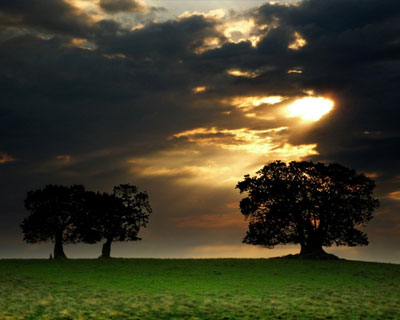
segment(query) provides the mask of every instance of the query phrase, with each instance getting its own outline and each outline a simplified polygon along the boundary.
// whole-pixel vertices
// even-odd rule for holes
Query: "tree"
[[[110,195],[106,193],[92,193],[87,195],[88,199],[88,213],[87,218],[82,220],[79,229],[80,237],[86,242],[93,243],[105,238],[105,243],[103,244],[101,258],[109,258],[111,251],[111,245],[113,241],[137,241],[142,239],[137,236],[141,227],[146,227],[152,210],[149,203],[147,192],[139,192],[137,187],[126,184],[122,184],[114,188],[114,193]]]
[[[301,248],[300,256],[321,257],[327,256],[322,246],[342,245],[355,246],[368,244],[368,236],[357,228],[364,226],[372,219],[374,209],[379,206],[379,201],[372,196],[373,190],[375,186],[374,182],[363,174],[335,163],[326,165],[319,162],[303,161],[299,162],[293,161],[288,164],[280,161],[276,161],[264,166],[253,178],[246,174],[243,181],[238,182],[237,187],[241,193],[247,192],[247,196],[240,201],[240,210],[249,222],[249,228],[243,242],[248,244],[259,245],[269,248],[279,244],[300,244]]]
[[[69,187],[58,185],[47,185],[45,188],[28,192],[24,203],[26,209],[31,213],[22,221],[21,227],[24,234],[24,241],[31,243],[54,241],[54,258],[59,259],[66,258],[63,248],[63,243],[75,243],[77,240],[77,235],[74,231],[75,227],[74,222],[82,212],[82,203],[85,191],[83,185],[74,185]]]

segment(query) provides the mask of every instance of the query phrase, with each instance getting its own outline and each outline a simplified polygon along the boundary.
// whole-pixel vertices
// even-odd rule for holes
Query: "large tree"
[[[23,221],[21,226],[24,236],[24,240],[29,243],[33,243],[50,241],[54,241],[54,259],[66,258],[63,248],[63,243],[73,243],[77,241],[77,234],[74,232],[75,226],[74,222],[82,212],[85,191],[83,185],[74,185],[69,187],[58,185],[47,185],[45,188],[28,192],[24,203],[26,209],[31,213]]]
[[[368,244],[367,235],[358,229],[364,226],[372,219],[374,209],[379,206],[379,201],[373,197],[374,182],[363,174],[335,163],[326,165],[320,162],[316,163],[306,161],[285,163],[280,161],[275,161],[265,166],[257,172],[256,176],[245,175],[244,180],[239,182],[236,187],[243,193],[247,193],[246,197],[240,201],[240,210],[249,222],[249,228],[243,242],[248,244],[259,245],[269,248],[279,244],[300,244],[301,248],[300,256],[309,256],[322,257],[326,255],[322,246],[342,245],[353,246]]]
[[[83,241],[90,243],[96,242],[105,239],[102,249],[101,258],[109,258],[111,251],[111,245],[113,241],[137,241],[142,239],[137,235],[142,227],[146,227],[152,210],[149,203],[148,194],[145,192],[139,192],[137,187],[127,184],[122,184],[114,188],[114,194],[100,193],[87,193],[87,202],[88,212],[85,219],[80,220],[78,232]]]

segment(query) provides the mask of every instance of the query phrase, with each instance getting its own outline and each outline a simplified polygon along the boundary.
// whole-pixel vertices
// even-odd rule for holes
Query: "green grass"
[[[400,319],[400,265],[346,261],[312,261],[269,259],[188,259],[181,260],[155,259],[113,259],[111,260],[72,260],[62,261],[40,260],[0,260],[0,319],[167,319]]]

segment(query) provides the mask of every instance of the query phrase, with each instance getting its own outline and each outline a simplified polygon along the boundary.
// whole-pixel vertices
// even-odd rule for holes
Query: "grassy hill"
[[[400,319],[400,265],[339,260],[335,261],[309,261],[274,259],[113,259],[109,260],[72,260],[62,261],[40,260],[0,260],[0,319],[192,319]]]

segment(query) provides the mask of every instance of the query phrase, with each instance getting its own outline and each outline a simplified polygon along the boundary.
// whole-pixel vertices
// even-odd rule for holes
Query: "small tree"
[[[292,160],[287,166],[284,162],[276,161],[265,166],[253,177],[245,175],[244,180],[239,182],[236,187],[241,193],[246,192],[247,196],[241,200],[240,205],[241,212],[249,222],[249,228],[243,242],[248,244],[259,245],[269,248],[279,244],[300,244],[301,248],[300,256],[309,256],[322,257],[326,255],[322,246],[341,245],[355,246],[368,244],[367,235],[356,228],[365,225],[372,219],[373,210],[379,206],[378,200],[371,197],[375,186],[374,182],[363,174],[359,174],[352,170],[335,163],[327,165],[308,161],[297,162]]]
[[[89,194],[89,200],[88,202],[89,212],[87,217],[79,228],[80,237],[86,242],[91,243],[105,239],[105,243],[103,244],[101,258],[109,258],[111,251],[111,245],[113,241],[137,241],[142,239],[137,236],[141,227],[146,227],[152,210],[149,203],[147,192],[139,192],[137,187],[127,184],[121,185],[114,187],[114,194],[110,195],[106,193],[96,193]]]
[[[31,213],[22,221],[21,227],[24,234],[24,240],[29,243],[33,243],[50,241],[54,241],[54,259],[66,258],[63,248],[63,243],[75,243],[77,239],[77,235],[74,231],[75,227],[73,223],[82,212],[82,202],[85,191],[83,185],[75,185],[70,187],[55,185],[48,185],[43,189],[28,192],[24,203],[26,209]]]

